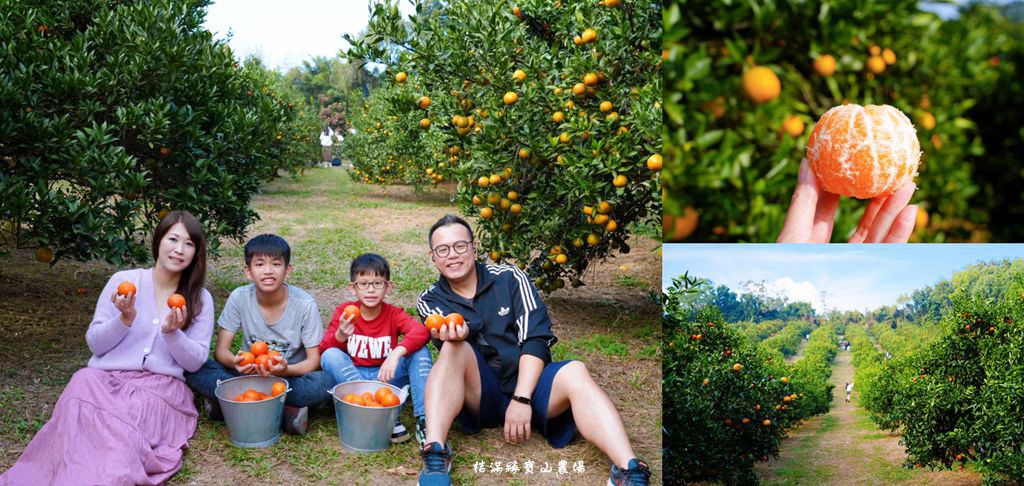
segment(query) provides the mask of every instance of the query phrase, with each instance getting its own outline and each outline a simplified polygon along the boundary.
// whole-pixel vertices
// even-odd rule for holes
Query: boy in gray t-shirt
[[[285,240],[275,235],[263,234],[252,239],[245,246],[245,274],[252,283],[235,289],[230,295],[218,321],[218,332],[214,355],[196,373],[185,373],[186,383],[205,398],[205,408],[210,417],[218,420],[221,416],[215,392],[218,381],[246,374],[273,375],[286,379],[289,385],[282,423],[286,432],[301,435],[308,430],[308,407],[331,401],[328,391],[334,384],[330,376],[320,370],[320,354],[318,346],[325,333],[316,301],[308,292],[284,282],[292,268],[290,264],[290,248]],[[268,350],[280,353],[283,358],[268,369],[254,364],[241,365],[243,354],[259,341],[266,343]],[[243,334],[243,347],[233,354],[229,348],[239,329]]]

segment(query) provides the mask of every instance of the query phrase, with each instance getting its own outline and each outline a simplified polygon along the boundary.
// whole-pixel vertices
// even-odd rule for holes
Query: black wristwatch
[[[530,398],[523,397],[516,395],[512,395],[511,399],[524,404],[529,405],[532,403]]]

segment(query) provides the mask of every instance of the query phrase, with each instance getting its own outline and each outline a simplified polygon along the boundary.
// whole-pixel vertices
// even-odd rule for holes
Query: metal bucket
[[[218,381],[215,393],[218,399],[229,433],[229,439],[235,446],[243,448],[264,448],[272,446],[279,440],[282,416],[286,396],[290,388],[286,379],[274,376],[263,377],[256,375],[247,375]],[[233,398],[249,389],[269,394],[273,383],[281,382],[285,384],[287,390],[280,395],[255,402],[235,402]]]
[[[372,452],[386,449],[391,444],[390,438],[401,408],[407,398],[407,394],[402,390],[392,385],[375,381],[360,380],[338,384],[329,391],[333,397],[340,442],[343,449],[358,452]],[[400,404],[389,407],[369,407],[342,402],[343,397],[348,394],[360,395],[364,392],[373,393],[382,386],[389,387],[400,399]]]

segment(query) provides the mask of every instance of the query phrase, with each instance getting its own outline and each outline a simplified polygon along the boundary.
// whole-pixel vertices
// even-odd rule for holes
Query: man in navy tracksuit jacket
[[[550,348],[556,341],[546,307],[525,273],[514,266],[482,264],[476,261],[477,249],[469,224],[455,215],[447,215],[433,225],[428,236],[432,260],[442,277],[421,294],[417,307],[421,318],[434,314],[460,313],[466,324],[430,331],[439,349],[438,358],[429,375],[425,391],[426,437],[421,452],[425,465],[419,476],[420,486],[450,485],[451,450],[445,439],[456,416],[467,433],[474,433],[483,428],[504,427],[505,441],[513,443],[529,439],[532,427],[540,430],[553,447],[566,447],[578,429],[582,436],[606,453],[612,461],[609,485],[647,485],[650,473],[647,465],[635,457],[620,417],[612,402],[579,361],[552,362]]]

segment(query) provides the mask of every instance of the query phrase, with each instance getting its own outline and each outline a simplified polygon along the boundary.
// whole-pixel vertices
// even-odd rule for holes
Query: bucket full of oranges
[[[288,388],[288,382],[283,378],[272,376],[245,375],[217,382],[216,394],[228,429],[230,441],[237,447],[248,448],[264,448],[272,446],[279,440],[283,409]]]
[[[391,434],[407,394],[398,388],[385,383],[375,381],[359,380],[339,384],[329,390],[334,400],[339,437],[342,448],[357,452],[372,452],[386,449],[390,444]]]

